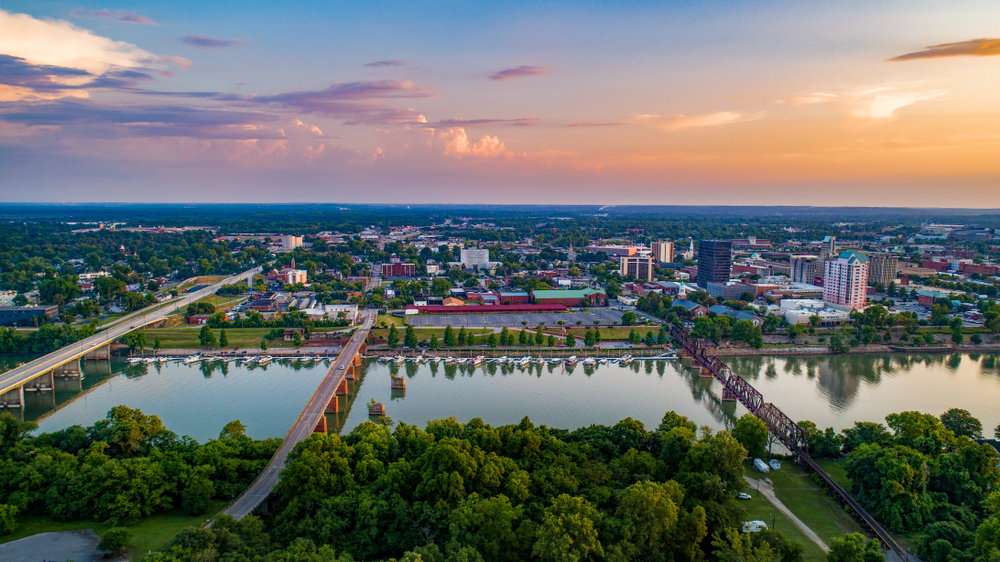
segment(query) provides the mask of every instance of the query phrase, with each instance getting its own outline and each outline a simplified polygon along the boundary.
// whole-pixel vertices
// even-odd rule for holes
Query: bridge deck
[[[261,473],[247,489],[222,512],[238,519],[250,514],[264,502],[277,484],[287,456],[298,443],[312,435],[317,425],[325,415],[326,406],[333,397],[336,390],[346,376],[347,370],[365,340],[373,322],[374,315],[368,315],[359,329],[344,348],[321,383],[304,408],[274,455]]]
[[[131,313],[119,319],[111,326],[93,336],[76,342],[0,375],[0,394],[16,389],[34,378],[43,375],[64,364],[79,358],[112,343],[129,332],[142,328],[146,325],[161,321],[180,307],[187,305],[212,294],[225,284],[232,284],[251,277],[262,270],[258,267],[230,277],[216,284],[169,301],[166,305],[156,304],[139,311]]]
[[[721,382],[726,389],[733,393],[745,408],[766,423],[770,432],[788,449],[821,477],[830,489],[860,517],[861,521],[882,543],[887,549],[898,555],[901,560],[908,560],[907,554],[887,531],[842,487],[838,484],[809,456],[804,431],[773,404],[763,402],[763,397],[749,382],[735,374],[717,356],[706,354],[704,349],[697,340],[691,338],[686,329],[676,326],[670,331],[673,337],[691,357],[693,361],[698,361],[701,367],[709,370],[713,377]]]

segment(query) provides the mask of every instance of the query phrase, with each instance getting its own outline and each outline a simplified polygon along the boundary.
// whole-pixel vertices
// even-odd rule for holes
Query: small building
[[[305,339],[304,329],[299,327],[293,327],[289,328],[285,328],[283,331],[283,341],[292,341],[295,339],[295,335],[299,333],[299,337],[303,340]]]
[[[925,290],[920,292],[919,290],[917,300],[919,305],[929,307],[934,306],[936,299],[950,299],[950,294],[931,290]]]
[[[707,315],[709,311],[707,308],[693,301],[688,300],[675,300],[673,304],[675,306],[679,306],[687,310],[692,318],[695,318]]]
[[[213,315],[207,314],[195,314],[188,317],[188,324],[197,325],[203,325],[208,323],[212,316]]]
[[[442,304],[444,306],[464,306],[465,303],[461,299],[453,297],[447,297],[443,299]]]

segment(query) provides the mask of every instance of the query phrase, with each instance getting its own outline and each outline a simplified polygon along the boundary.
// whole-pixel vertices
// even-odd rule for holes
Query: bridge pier
[[[355,368],[353,364],[353,363],[347,367],[346,370],[346,374],[345,376],[346,380],[355,380]]]
[[[327,433],[327,421],[325,416],[321,417],[314,430],[313,433]]]
[[[106,345],[98,348],[84,355],[83,358],[85,360],[111,360],[111,352],[110,345]]]
[[[345,377],[339,384],[337,388],[334,393],[335,398],[337,396],[348,395],[349,391],[347,379]]]
[[[722,393],[722,402],[737,402],[738,400],[736,395],[727,388],[724,387]]]
[[[335,394],[330,400],[327,405],[325,409],[325,413],[339,413],[339,400],[337,395]]]
[[[24,390],[23,386],[20,386],[16,389],[10,390],[0,395],[0,405],[5,409],[14,409],[23,410],[24,400]]]

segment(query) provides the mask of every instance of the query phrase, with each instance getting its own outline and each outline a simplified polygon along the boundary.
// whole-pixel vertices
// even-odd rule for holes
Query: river
[[[463,423],[476,416],[493,425],[513,423],[528,415],[535,424],[571,429],[595,423],[610,425],[628,416],[642,421],[649,430],[656,427],[665,411],[673,410],[715,430],[730,427],[745,410],[734,403],[722,403],[719,382],[692,374],[677,361],[636,361],[629,365],[576,366],[568,369],[561,365],[531,365],[523,369],[490,363],[474,369],[454,365],[365,363],[351,387],[351,407],[328,417],[332,430],[348,431],[368,418],[366,405],[370,399],[385,403],[390,419],[423,426],[428,420],[454,416]],[[26,394],[25,418],[39,422],[39,431],[58,430],[74,424],[89,425],[104,417],[113,405],[124,404],[161,417],[168,428],[201,441],[216,437],[225,423],[240,418],[253,438],[284,435],[328,369],[322,362],[276,361],[267,366],[162,364],[130,366],[120,361],[87,362],[78,389],[57,386],[55,396],[48,392]],[[840,430],[858,421],[883,421],[886,414],[915,409],[937,415],[954,406],[966,409],[982,421],[987,438],[1000,421],[1000,361],[997,354],[912,355],[889,354],[831,356],[726,358],[729,365],[794,420],[810,419],[822,428],[830,426]],[[406,391],[390,390],[390,372],[397,372],[407,379]],[[25,358],[0,357],[0,371]]]

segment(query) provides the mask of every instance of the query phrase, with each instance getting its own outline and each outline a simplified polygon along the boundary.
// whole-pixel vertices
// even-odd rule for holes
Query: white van
[[[755,533],[763,531],[768,529],[768,526],[766,522],[759,520],[754,520],[752,521],[744,521],[742,524],[742,529],[744,533]]]
[[[758,459],[754,459],[754,465],[755,469],[762,473],[768,473],[770,470],[769,465],[761,459],[757,458]]]

